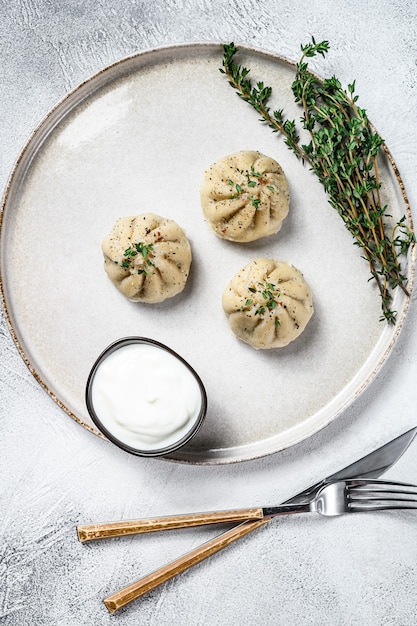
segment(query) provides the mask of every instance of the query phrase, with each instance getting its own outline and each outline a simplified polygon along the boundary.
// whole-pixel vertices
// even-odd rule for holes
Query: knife
[[[245,521],[157,570],[109,596],[103,601],[111,614],[155,588],[219,551],[230,544],[267,523],[274,518],[263,515],[262,509],[262,518],[253,520]],[[417,427],[412,429],[352,464],[310,487],[286,501],[281,506],[286,507],[298,505],[312,500],[321,488],[328,483],[349,478],[377,478],[395,463],[407,449],[413,440],[417,431]],[[183,527],[182,521],[191,516],[174,516],[181,519],[173,528]],[[153,531],[161,528],[152,528]],[[130,534],[123,531],[122,534]]]
[[[351,478],[378,478],[397,462],[407,449],[413,440],[417,433],[417,427],[406,432],[348,466],[326,478],[281,504],[285,505],[304,503],[312,497],[314,497],[321,488],[329,482],[334,482]]]
[[[121,536],[211,524],[254,520],[262,520],[272,509],[265,509],[258,507],[249,509],[239,509],[168,516],[129,521],[88,525],[81,525],[77,527],[78,538],[81,543],[93,540]],[[409,446],[417,432],[417,427],[408,431],[357,461],[341,470],[322,480],[281,504],[283,508],[306,503],[312,499],[326,483],[353,478],[377,478],[396,462]],[[290,512],[289,507],[281,512],[283,513]],[[281,507],[274,507],[277,511]]]

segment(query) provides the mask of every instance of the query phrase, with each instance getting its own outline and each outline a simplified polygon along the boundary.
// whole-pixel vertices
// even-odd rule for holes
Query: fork
[[[321,488],[314,498],[303,504],[279,506],[245,510],[251,512],[252,518],[238,525],[119,591],[104,599],[104,603],[112,614],[129,603],[219,551],[226,546],[267,523],[274,517],[281,515],[312,512],[325,516],[337,516],[347,513],[396,509],[417,509],[417,485],[379,480],[353,479],[330,483]],[[178,528],[193,525],[202,525],[202,514],[198,514],[198,524],[192,524],[195,515],[180,515],[173,518],[155,518],[151,521],[160,527],[151,530],[160,530],[164,519],[175,520],[175,527],[171,524],[169,528]],[[136,528],[140,527],[140,523],[147,520],[139,520],[134,522]],[[253,510],[259,511],[257,520],[253,518]],[[111,536],[115,536],[115,528],[116,524],[112,524]],[[146,530],[137,530],[136,532],[149,532],[149,527],[145,526]],[[233,511],[233,521],[237,520],[236,511]],[[208,523],[212,523],[213,512],[210,516]],[[228,512],[218,512],[218,516]],[[126,534],[124,525],[122,534]],[[245,508],[240,513],[244,514]]]

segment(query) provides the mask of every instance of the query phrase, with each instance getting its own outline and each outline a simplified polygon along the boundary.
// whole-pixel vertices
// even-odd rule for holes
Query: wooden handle
[[[80,542],[86,542],[92,540],[150,532],[182,528],[224,522],[231,522],[262,519],[263,515],[262,508],[254,508],[252,509],[246,509],[170,516],[130,521],[78,526],[77,529],[78,538]]]
[[[174,577],[219,551],[225,547],[268,522],[271,518],[264,518],[260,520],[245,522],[220,535],[159,569],[106,598],[104,602],[110,613],[115,612],[129,603],[138,598]]]

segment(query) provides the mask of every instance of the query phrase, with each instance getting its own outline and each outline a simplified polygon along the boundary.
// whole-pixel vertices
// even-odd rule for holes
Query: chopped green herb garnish
[[[149,257],[153,257],[153,251],[154,249],[153,244],[145,244],[142,242],[138,242],[126,248],[123,254],[124,258],[120,264],[124,269],[130,269],[133,258],[140,254],[143,258],[143,264],[150,266],[155,266],[153,262]],[[138,274],[143,274],[147,275],[147,271],[141,267],[137,270]]]
[[[255,315],[261,315],[268,311],[272,311],[277,308],[281,294],[280,290],[272,283],[257,282],[257,287],[251,286],[247,288],[251,293],[256,294],[257,298],[250,298],[246,299],[245,304],[237,311],[247,311],[255,302],[259,305],[254,312]]]
[[[256,172],[253,166],[251,166],[250,171],[246,170],[247,171],[235,169],[241,176],[245,176],[247,180],[246,184],[247,188],[252,189],[258,186],[263,182],[261,179],[263,174],[259,172]],[[236,190],[236,194],[232,195],[230,199],[237,199],[241,195],[245,193],[245,189],[242,184],[236,183],[231,179],[227,179],[227,183]],[[251,196],[246,196],[251,203],[257,210],[261,201],[259,198],[255,198]],[[267,186],[270,191],[275,191],[274,186]]]

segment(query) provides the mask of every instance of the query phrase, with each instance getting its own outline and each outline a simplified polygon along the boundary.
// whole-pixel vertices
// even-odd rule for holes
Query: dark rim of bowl
[[[150,457],[164,456],[179,449],[192,439],[200,428],[206,415],[207,409],[207,396],[205,388],[202,381],[197,373],[194,369],[187,361],[171,348],[153,339],[137,336],[131,336],[118,339],[105,348],[96,360],[91,370],[87,379],[85,394],[85,399],[88,411],[93,422],[105,436],[109,440],[121,449],[137,456]],[[198,384],[201,398],[201,404],[198,416],[190,430],[179,440],[169,446],[162,448],[147,450],[142,450],[131,446],[121,441],[116,437],[102,424],[100,419],[95,412],[91,396],[93,381],[98,368],[103,360],[118,349],[127,345],[136,343],[142,343],[152,345],[164,350],[172,355],[187,367],[194,377]]]

